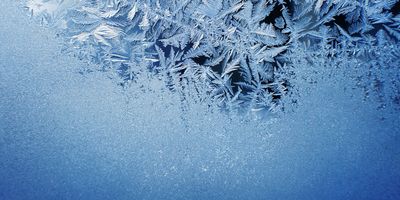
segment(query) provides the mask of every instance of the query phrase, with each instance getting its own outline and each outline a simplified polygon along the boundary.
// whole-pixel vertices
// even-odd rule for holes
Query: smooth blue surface
[[[33,24],[24,11],[8,1],[0,1],[0,199],[234,199],[400,199],[400,121],[398,113],[392,108],[378,110],[374,102],[363,100],[361,92],[343,90],[346,81],[327,80],[320,83],[299,100],[299,106],[293,111],[268,122],[231,120],[218,113],[202,113],[202,107],[193,106],[183,122],[177,98],[167,92],[134,92],[135,98],[129,100],[117,85],[100,72],[84,76],[78,73],[82,62],[60,53],[61,46],[50,31]]]

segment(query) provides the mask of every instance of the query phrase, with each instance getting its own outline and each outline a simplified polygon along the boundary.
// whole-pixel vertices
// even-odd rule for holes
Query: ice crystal
[[[390,97],[394,102],[399,101],[399,62],[400,16],[397,10],[399,2],[395,0],[202,0],[81,0],[27,0],[26,6],[33,16],[57,30],[69,44],[70,49],[78,49],[76,55],[98,66],[97,70],[105,70],[115,74],[123,85],[137,84],[145,73],[149,73],[163,80],[167,87],[181,95],[188,93],[197,93],[197,101],[208,102],[230,110],[240,110],[258,112],[267,110],[272,111],[282,109],[282,100],[298,86],[291,82],[292,76],[310,76],[296,69],[302,69],[313,65],[316,73],[324,68],[337,67],[357,69],[356,77],[358,86],[365,89],[366,95],[376,90],[379,96]]]

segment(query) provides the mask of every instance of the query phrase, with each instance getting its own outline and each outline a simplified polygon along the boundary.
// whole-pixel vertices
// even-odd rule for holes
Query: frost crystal
[[[283,108],[283,99],[297,87],[291,80],[295,77],[311,75],[294,69],[303,69],[309,65],[316,72],[331,67],[353,68],[358,70],[354,78],[358,80],[358,86],[365,89],[366,94],[376,90],[379,96],[389,97],[395,104],[400,102],[399,65],[400,16],[398,12],[399,2],[395,0],[221,0],[83,0],[27,0],[26,6],[33,16],[52,27],[69,42],[70,50],[74,49],[76,55],[98,66],[100,70],[109,71],[117,75],[123,85],[136,84],[145,73],[149,73],[165,81],[165,85],[185,98],[186,93],[198,94],[195,100],[215,104],[226,109],[258,112],[263,111],[275,111]]]

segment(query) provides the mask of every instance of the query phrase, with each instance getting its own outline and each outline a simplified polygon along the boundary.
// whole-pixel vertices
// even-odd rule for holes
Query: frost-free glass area
[[[74,1],[20,1],[2,0],[0,7],[0,199],[236,199],[400,199],[400,124],[398,95],[399,67],[394,61],[399,50],[397,40],[388,30],[399,31],[393,28],[396,13],[386,19],[383,14],[378,28],[386,31],[385,42],[378,48],[384,57],[377,60],[378,53],[363,60],[340,59],[344,54],[319,58],[320,46],[312,46],[318,39],[302,40],[298,43],[276,44],[277,49],[260,62],[265,63],[278,61],[284,69],[289,69],[297,76],[290,76],[286,98],[274,96],[262,107],[258,99],[250,103],[228,104],[229,90],[224,93],[198,92],[189,86],[180,94],[176,87],[183,83],[176,81],[167,82],[157,76],[160,71],[160,58],[155,54],[164,51],[162,55],[179,54],[180,47],[165,47],[176,45],[161,39],[145,55],[134,57],[134,61],[154,64],[151,73],[133,73],[132,78],[118,70],[98,70],[98,66],[107,66],[125,59],[121,54],[106,55],[96,60],[97,47],[112,52],[106,46],[116,43],[109,26],[122,26],[110,22],[108,15],[101,18],[103,23],[91,29],[97,31],[98,46],[91,44],[81,50],[71,51],[84,44],[69,40],[76,35],[96,39],[96,33],[70,28],[68,34],[58,32],[59,27],[45,21],[53,18],[34,15],[26,5],[45,5],[49,7],[35,7],[37,11],[51,11],[49,4]],[[279,38],[286,41],[281,14],[259,27],[264,37]],[[127,15],[134,21],[137,16],[138,31],[147,26],[143,21],[143,1],[103,1],[110,3],[138,2],[127,7]],[[347,39],[364,41],[343,28],[347,22],[336,19],[336,24],[327,24]],[[224,18],[246,8],[245,4],[258,1],[222,1],[232,3],[236,8],[223,14]],[[211,57],[186,58],[185,65],[206,65],[213,62]],[[241,83],[232,87],[233,98],[241,89],[244,96],[237,99],[244,101],[251,90]],[[199,8],[203,15],[219,16],[218,5],[211,11],[202,0]],[[329,1],[304,1],[313,4],[311,13],[322,12]],[[246,64],[239,62],[226,69],[225,77]],[[365,69],[363,64],[375,59],[380,67]],[[83,20],[83,15],[59,12],[69,18]],[[207,45],[199,34],[195,41],[199,40],[198,49]],[[284,67],[280,57],[284,54],[291,62]],[[239,30],[228,29],[234,39]],[[264,91],[276,93],[280,91],[274,87]],[[206,102],[215,100],[219,102],[214,107]],[[155,26],[149,13],[149,27]],[[233,74],[231,79],[245,82]],[[285,1],[265,1],[267,5],[274,3]],[[224,75],[223,71],[214,70],[215,74]],[[273,80],[282,81],[275,73]],[[88,6],[86,12],[96,12]],[[94,35],[80,35],[83,31]],[[137,13],[131,12],[136,4]],[[241,107],[230,110],[233,105]],[[294,23],[302,24],[294,19]]]

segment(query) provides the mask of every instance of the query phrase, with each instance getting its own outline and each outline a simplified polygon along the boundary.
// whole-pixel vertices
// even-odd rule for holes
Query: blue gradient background
[[[167,92],[138,92],[133,100],[128,100],[120,88],[102,73],[94,73],[85,76],[78,73],[83,62],[61,53],[62,44],[50,31],[35,24],[14,1],[2,0],[0,4],[0,199],[8,200],[25,199],[400,199],[400,114],[392,108],[378,109],[375,102],[363,100],[361,92],[342,90],[348,83],[344,81],[327,80],[318,84],[309,94],[302,96],[295,111],[264,122],[229,119],[217,113],[201,114],[201,107],[193,107],[184,121],[176,98]]]

